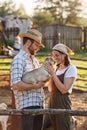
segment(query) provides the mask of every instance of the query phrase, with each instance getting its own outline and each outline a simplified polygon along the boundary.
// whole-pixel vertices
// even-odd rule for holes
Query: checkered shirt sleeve
[[[24,64],[23,59],[17,58],[16,59],[15,58],[11,64],[11,85],[18,83],[20,80],[21,82],[21,79],[22,77]]]

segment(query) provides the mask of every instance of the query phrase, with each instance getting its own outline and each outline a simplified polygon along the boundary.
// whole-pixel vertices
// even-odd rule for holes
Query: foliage
[[[14,40],[11,40],[9,39],[5,41],[7,46],[13,47],[14,43]]]
[[[27,16],[27,14],[26,13],[23,5],[20,5],[20,6],[17,10],[16,5],[13,1],[7,0],[9,1],[5,1],[4,0],[3,5],[4,6],[0,7],[0,16],[3,17],[7,15],[11,15],[22,16]]]
[[[51,13],[47,13],[46,11],[42,12],[36,12],[33,17],[33,24],[34,26],[32,27],[40,27],[44,25],[52,25],[54,23],[54,19],[51,15]]]
[[[70,1],[72,0],[65,0],[67,1],[63,0],[58,0],[60,1],[54,0],[45,0],[41,1],[43,0],[38,0],[37,2],[38,4],[36,9],[35,7],[35,11],[41,12],[45,12],[43,11],[47,12],[47,13],[44,14],[47,15],[48,11],[50,13],[51,13],[52,18],[54,19],[54,23],[62,25],[71,23],[72,24],[77,24],[77,21],[76,23],[78,15],[81,11],[81,7],[80,9],[82,2],[78,0],[79,1],[74,0]],[[39,22],[38,23],[39,25]]]
[[[77,26],[86,27],[87,25],[87,18],[84,18],[78,17],[76,23]]]

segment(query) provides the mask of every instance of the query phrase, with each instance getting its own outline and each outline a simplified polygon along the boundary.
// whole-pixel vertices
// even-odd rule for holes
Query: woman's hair
[[[64,61],[65,59],[64,64],[66,66],[68,66],[70,64],[70,60],[69,56],[65,54],[66,55]],[[59,51],[58,50],[59,53],[64,54],[63,52]]]
[[[32,44],[34,41],[34,40],[30,38],[26,37],[23,37],[23,46],[25,44],[27,40],[30,40]]]
[[[65,57],[64,65],[67,66],[70,64],[70,59],[67,54]]]

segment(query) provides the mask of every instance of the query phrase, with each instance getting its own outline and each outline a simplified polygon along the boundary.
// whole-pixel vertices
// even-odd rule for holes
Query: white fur
[[[41,81],[47,81],[49,79],[50,75],[49,74],[45,69],[43,65],[41,67],[28,72],[27,73],[23,75],[22,80],[22,81],[26,83],[35,84]],[[48,62],[52,65],[54,62],[52,58],[51,57],[47,57],[49,58],[45,58],[47,59],[43,62]]]
[[[3,130],[7,130],[7,126],[8,116],[0,115],[0,122],[2,126],[2,128]],[[7,109],[7,105],[5,103],[1,103],[0,106],[0,110],[6,110]]]
[[[75,117],[73,115],[71,118],[71,123],[70,130],[76,130],[77,125],[77,121]]]

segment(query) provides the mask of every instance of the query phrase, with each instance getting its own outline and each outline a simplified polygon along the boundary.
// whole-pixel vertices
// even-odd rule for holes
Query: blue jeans
[[[35,116],[29,115],[24,115],[21,117],[22,121],[22,130],[41,130],[43,121],[43,115],[33,115]],[[38,109],[42,107],[36,106],[32,106],[31,107],[23,108],[28,110],[29,109]]]

